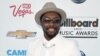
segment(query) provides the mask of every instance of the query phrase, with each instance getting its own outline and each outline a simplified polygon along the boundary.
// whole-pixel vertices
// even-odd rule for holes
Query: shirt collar
[[[49,41],[44,38],[46,37],[43,37],[43,43],[49,43],[47,44],[52,43],[56,44],[57,40],[62,37],[58,37],[61,35],[56,35],[55,37],[50,40]]]

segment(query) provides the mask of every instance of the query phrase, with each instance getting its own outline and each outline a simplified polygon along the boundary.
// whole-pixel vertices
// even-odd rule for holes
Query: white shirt
[[[68,40],[58,35],[52,39],[49,41],[48,41],[43,37],[42,37],[38,39],[37,39],[29,44],[28,51],[27,49],[28,53],[27,51],[27,56],[81,56],[80,50],[79,49],[75,41],[71,40]]]

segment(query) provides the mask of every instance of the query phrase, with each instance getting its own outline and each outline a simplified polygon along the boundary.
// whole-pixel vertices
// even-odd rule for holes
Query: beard
[[[44,32],[47,36],[52,37],[56,36],[58,34],[59,30],[60,29],[52,28],[46,28],[48,29],[44,30]]]

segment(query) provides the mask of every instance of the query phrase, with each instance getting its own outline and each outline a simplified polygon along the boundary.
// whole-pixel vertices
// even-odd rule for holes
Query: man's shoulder
[[[72,39],[64,38],[61,39],[62,44],[71,46],[74,45],[78,45],[76,40]]]
[[[41,38],[35,38],[29,42],[29,45],[34,45],[38,44],[41,40]]]

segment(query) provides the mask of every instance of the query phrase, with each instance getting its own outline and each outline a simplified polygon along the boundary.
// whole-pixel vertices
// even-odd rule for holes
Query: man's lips
[[[53,28],[49,28],[48,31],[53,32],[56,30]]]

